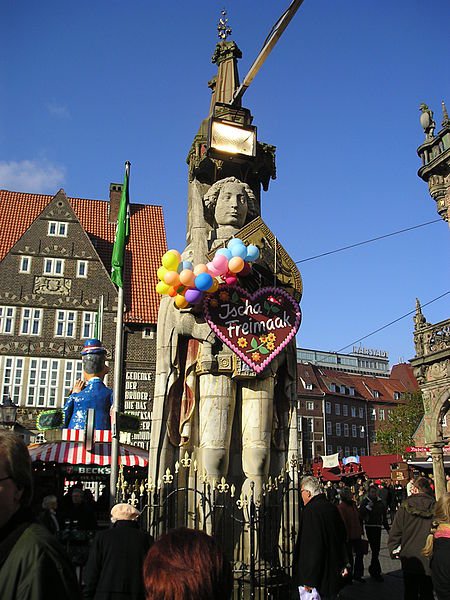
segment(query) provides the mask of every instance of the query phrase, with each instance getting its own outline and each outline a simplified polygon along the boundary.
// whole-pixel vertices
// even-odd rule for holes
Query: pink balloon
[[[218,270],[221,275],[227,272],[228,268],[228,261],[227,257],[222,254],[218,254],[220,255],[215,255],[212,261],[212,263],[217,270]]]
[[[225,277],[225,281],[227,285],[235,285],[237,282],[237,277],[233,275],[228,275]]]
[[[221,271],[220,273],[219,271],[212,262],[208,262],[206,266],[207,266],[208,272],[209,273],[214,277],[221,275]]]

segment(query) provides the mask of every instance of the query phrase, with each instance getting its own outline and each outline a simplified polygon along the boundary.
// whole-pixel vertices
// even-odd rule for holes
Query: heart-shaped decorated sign
[[[298,303],[282,289],[271,287],[262,288],[251,294],[237,286],[220,286],[219,290],[214,294],[206,296],[204,302],[205,317],[209,325],[216,335],[220,339],[256,373],[262,372],[267,366],[281,351],[295,335],[300,325],[301,319],[301,313]]]

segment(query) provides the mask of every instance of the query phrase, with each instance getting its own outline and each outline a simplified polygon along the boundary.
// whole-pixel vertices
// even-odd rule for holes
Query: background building
[[[110,201],[68,198],[62,189],[54,196],[0,190],[0,354],[0,392],[3,400],[9,397],[19,408],[17,418],[24,426],[33,428],[39,410],[61,407],[74,382],[81,374],[80,352],[85,339],[94,335],[95,321],[101,297],[103,301],[102,339],[107,350],[110,368],[109,385],[113,382],[115,327],[117,292],[110,278],[110,263],[122,185],[110,184]],[[150,418],[156,356],[156,329],[158,298],[154,288],[161,256],[167,250],[162,208],[157,206],[131,204],[131,235],[126,251],[125,279],[124,356],[121,396],[124,400],[124,410],[141,416],[141,432],[134,437],[134,443],[145,447],[150,433]]]
[[[379,351],[370,351],[365,358],[308,350],[299,349],[298,356],[313,355],[320,365],[298,360],[297,369],[298,418],[299,442],[304,462],[308,462],[321,455],[339,452],[344,456],[378,454],[382,451],[376,441],[377,430],[381,427],[397,404],[403,401],[403,394],[419,389],[411,368],[408,364],[395,365],[390,372],[385,372],[384,361],[388,358],[379,356],[375,362],[381,362],[382,366],[366,367],[367,363]],[[380,369],[380,375],[365,374],[365,368]],[[339,362],[330,360],[333,368],[321,366],[329,356],[332,360],[339,358]],[[355,361],[364,360],[362,372],[358,372],[358,365]],[[346,373],[345,366],[347,359],[351,370]]]

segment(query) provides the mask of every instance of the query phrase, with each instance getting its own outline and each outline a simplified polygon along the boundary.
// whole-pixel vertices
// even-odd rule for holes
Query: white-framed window
[[[4,359],[3,377],[1,391],[2,389],[2,402],[10,398],[14,404],[19,405],[21,398],[23,379],[24,359],[20,357],[12,357],[6,356]]]
[[[376,409],[374,408],[372,408],[370,414],[371,421],[372,420],[376,420]]]
[[[313,428],[313,419],[312,417],[308,417],[305,419],[306,423],[306,430],[307,432],[312,433],[314,429]]]
[[[356,447],[352,447],[352,454],[353,456],[357,456],[358,452],[358,448]]]
[[[351,409],[351,415],[352,417],[356,417],[357,415],[357,411],[356,407],[352,406]]]
[[[352,437],[357,437],[357,428],[355,424],[352,424]]]
[[[76,311],[58,310],[56,311],[55,330],[55,337],[75,337],[76,329],[76,319],[77,315]]]
[[[340,408],[341,408],[339,403],[336,403],[335,406],[335,413],[336,415],[340,415],[341,413]]]
[[[48,226],[48,236],[61,237],[67,237],[68,229],[68,223],[64,222],[56,221],[49,221]]]
[[[64,276],[64,263],[65,263],[64,259],[54,258],[44,258],[44,271],[43,271],[45,275],[51,275]]]
[[[32,257],[28,256],[21,256],[20,258],[19,269],[19,273],[30,273],[31,269]]]
[[[364,418],[364,409],[365,408],[361,407],[359,409],[359,418]]]
[[[344,404],[343,407],[343,416],[348,416],[348,405]]]
[[[56,407],[57,403],[57,395],[59,378],[60,364],[61,361],[57,359],[37,358],[31,358],[29,368],[29,376],[26,400],[26,406],[47,407]]]
[[[332,423],[329,421],[326,422],[326,427],[327,435],[332,435]]]
[[[96,317],[96,312],[83,312],[82,319],[81,339],[93,338],[94,336]]]
[[[444,415],[442,419],[442,426],[445,427],[447,426],[447,415]]]
[[[345,456],[349,456],[350,454],[350,448],[349,446],[345,446]]]
[[[379,398],[380,396],[380,394],[378,390],[373,390],[373,397],[375,398]]]
[[[341,436],[341,425],[340,423],[336,423],[336,436]]]
[[[349,437],[349,427],[348,423],[344,423],[344,437]]]
[[[379,420],[385,420],[385,409],[380,408],[378,412],[378,416]]]
[[[363,447],[361,447],[360,452],[360,456],[365,456],[366,454],[366,449]]]
[[[313,384],[308,382],[308,383],[305,384],[305,389],[308,390],[312,390],[313,388]]]
[[[337,390],[337,385],[334,383],[330,383],[329,389],[331,390],[329,391],[336,392]]]
[[[355,389],[354,387],[350,387],[349,390],[349,394],[352,396],[356,395],[355,394]]]
[[[310,401],[306,401],[306,409],[311,411],[314,410],[314,402]]]
[[[397,391],[394,391],[393,398],[394,396],[394,400],[399,400],[401,396],[401,393]]]
[[[68,397],[72,389],[74,384],[77,379],[81,379],[83,370],[82,364],[82,360],[65,360],[64,385],[64,399]]]
[[[142,332],[142,338],[145,339],[154,339],[155,337],[156,331],[156,327],[154,326],[151,326],[144,328]]]
[[[14,333],[15,307],[7,306],[0,306],[0,333],[3,334],[11,335]]]
[[[84,260],[78,260],[77,263],[77,275],[76,273],[77,278],[87,278],[88,274],[88,261]]]
[[[331,414],[331,402],[326,402],[325,405],[325,409],[327,414]]]
[[[39,308],[33,308],[23,307],[21,311],[20,334],[21,335],[39,336],[41,333],[42,316],[43,310]]]
[[[365,436],[365,430],[364,426],[361,426],[360,429],[360,438],[364,438]]]
[[[329,455],[333,454],[333,446],[331,444],[327,444],[327,454]]]
[[[342,385],[340,387],[340,393],[342,394],[346,394],[347,390],[346,386]]]

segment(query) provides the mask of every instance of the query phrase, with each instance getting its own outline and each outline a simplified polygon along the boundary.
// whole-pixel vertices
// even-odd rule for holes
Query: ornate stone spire
[[[442,100],[441,105],[442,103],[443,120],[441,124],[443,128],[450,126],[450,121],[446,106],[444,100]]]
[[[421,304],[418,298],[416,298],[416,312],[414,317],[415,329],[416,331],[425,325],[426,325],[426,320],[422,312],[421,305]]]
[[[227,12],[224,8],[221,12],[221,16],[219,20],[218,27],[217,25],[218,36],[220,40],[225,41],[231,35],[232,31],[231,27],[228,26]]]

